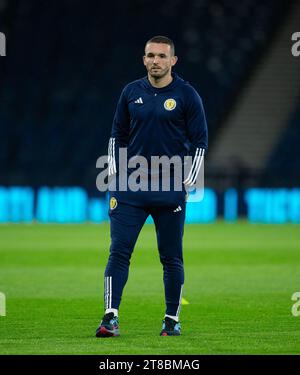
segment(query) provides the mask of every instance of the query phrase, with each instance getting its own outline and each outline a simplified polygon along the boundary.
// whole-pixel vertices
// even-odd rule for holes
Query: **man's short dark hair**
[[[173,41],[169,38],[165,36],[158,35],[153,37],[146,42],[146,45],[150,43],[162,43],[166,44],[170,46],[171,54],[171,55],[175,55],[175,47]]]

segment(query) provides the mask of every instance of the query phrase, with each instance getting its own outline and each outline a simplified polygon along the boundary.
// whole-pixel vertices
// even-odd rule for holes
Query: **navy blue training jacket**
[[[195,89],[186,81],[179,77],[176,73],[172,73],[173,79],[170,84],[162,88],[153,87],[149,81],[147,76],[127,84],[123,90],[119,99],[114,117],[108,153],[109,157],[109,175],[118,174],[119,148],[127,148],[128,160],[137,155],[144,156],[150,164],[151,156],[166,156],[170,158],[176,155],[182,159],[188,155],[193,156],[193,164],[185,182],[191,187],[195,182],[201,165],[197,162],[203,155],[208,146],[208,134],[205,114],[201,98]],[[185,195],[185,189],[182,193],[174,192],[153,192],[129,191],[125,192],[117,191],[111,194],[123,203],[143,205],[143,204],[176,205]]]

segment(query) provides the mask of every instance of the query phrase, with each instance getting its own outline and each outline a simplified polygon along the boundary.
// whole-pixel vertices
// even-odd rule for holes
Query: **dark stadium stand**
[[[0,185],[80,185],[94,188],[97,172],[95,165],[97,158],[106,152],[114,109],[122,86],[127,82],[145,75],[141,59],[145,40],[156,34],[166,34],[175,40],[179,60],[176,71],[195,86],[203,98],[207,115],[211,141],[234,102],[236,96],[272,38],[273,32],[284,16],[287,5],[285,1],[262,0],[224,1],[165,1],[153,12],[153,1],[114,1],[108,4],[94,0],[88,2],[64,0],[58,1],[14,1],[4,1],[0,13],[0,30],[6,33],[8,42],[7,57],[0,62]]]
[[[295,185],[299,186],[300,182],[300,154],[299,150],[300,140],[300,97],[299,102],[291,116],[290,120],[279,142],[275,148],[270,158],[268,167],[266,169],[265,183],[274,185],[275,180],[279,186],[291,186]]]

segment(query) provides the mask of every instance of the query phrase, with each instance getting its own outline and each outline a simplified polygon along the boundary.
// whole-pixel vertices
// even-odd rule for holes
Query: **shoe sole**
[[[115,331],[108,330],[104,327],[100,327],[99,331],[96,332],[96,337],[115,337],[120,335],[119,330],[113,330]]]
[[[161,336],[180,336],[180,333],[174,333],[168,332],[170,333],[165,332],[161,332],[160,335]]]

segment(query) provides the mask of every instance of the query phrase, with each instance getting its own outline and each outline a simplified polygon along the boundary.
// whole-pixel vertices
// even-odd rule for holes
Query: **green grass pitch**
[[[133,254],[128,282],[125,288],[120,310],[120,325],[121,337],[98,339],[93,335],[103,313],[103,275],[109,251],[109,224],[59,225],[0,225],[0,291],[6,294],[6,316],[0,316],[0,354],[218,354],[300,354],[300,317],[294,317],[290,311],[294,303],[291,299],[292,294],[300,290],[300,227],[295,225],[251,225],[245,222],[234,224],[218,223],[199,225],[186,225],[184,240],[185,284],[183,296],[189,303],[181,308],[182,335],[178,337],[160,337],[161,322],[164,315],[164,298],[161,266],[159,262],[154,229],[150,224],[144,226]]]

